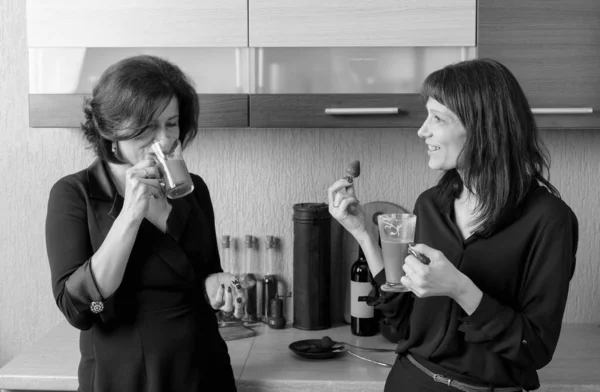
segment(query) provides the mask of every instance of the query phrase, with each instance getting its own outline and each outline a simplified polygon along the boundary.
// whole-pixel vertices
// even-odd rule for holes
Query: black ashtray
[[[325,359],[334,357],[344,351],[344,347],[339,345],[334,345],[324,344],[323,339],[309,339],[307,340],[301,340],[291,343],[288,347],[292,352],[301,357],[311,359]]]

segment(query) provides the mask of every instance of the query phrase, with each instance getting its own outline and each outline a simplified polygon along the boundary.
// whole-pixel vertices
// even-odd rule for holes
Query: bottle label
[[[366,298],[369,294],[372,289],[371,283],[367,282],[359,282],[351,281],[350,293],[351,299],[351,310],[350,312],[352,317],[363,318],[374,318],[374,307],[367,305]]]

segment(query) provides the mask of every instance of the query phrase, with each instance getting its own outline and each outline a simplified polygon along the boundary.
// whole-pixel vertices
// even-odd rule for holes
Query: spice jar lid
[[[230,246],[230,236],[228,235],[223,235],[222,238],[222,247],[225,248],[229,248]]]
[[[298,204],[293,205],[294,214],[292,218],[296,221],[303,221],[326,220],[330,220],[331,216],[328,210],[328,205],[324,203],[298,203]]]

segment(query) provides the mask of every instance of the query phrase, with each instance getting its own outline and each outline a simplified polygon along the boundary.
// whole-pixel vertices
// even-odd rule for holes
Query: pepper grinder
[[[286,320],[283,316],[283,300],[277,293],[274,298],[270,300],[270,305],[271,315],[268,319],[267,323],[271,329],[283,329],[286,324]]]

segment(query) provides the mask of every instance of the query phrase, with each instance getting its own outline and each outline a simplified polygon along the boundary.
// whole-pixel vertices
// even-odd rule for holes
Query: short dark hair
[[[183,147],[187,146],[197,135],[199,107],[198,99],[193,83],[178,66],[162,58],[149,55],[140,55],[121,60],[108,68],[102,75],[93,90],[92,97],[85,100],[84,107],[85,122],[80,125],[87,140],[99,158],[112,163],[125,163],[112,152],[112,142],[131,139],[145,132],[154,119],[166,108],[173,97],[177,98],[179,107],[180,140]]]
[[[528,100],[514,75],[500,62],[489,59],[475,59],[449,65],[430,74],[422,85],[421,94],[425,102],[430,97],[444,105],[456,114],[467,132],[465,145],[459,156],[460,169],[464,175],[462,179],[456,169],[446,171],[439,180],[440,194],[443,205],[448,209],[465,187],[475,192],[479,200],[475,221],[478,234],[487,235],[519,216],[523,200],[535,181],[544,185],[554,195],[559,196],[558,192],[544,176],[549,174],[550,160],[548,151],[540,137]]]

